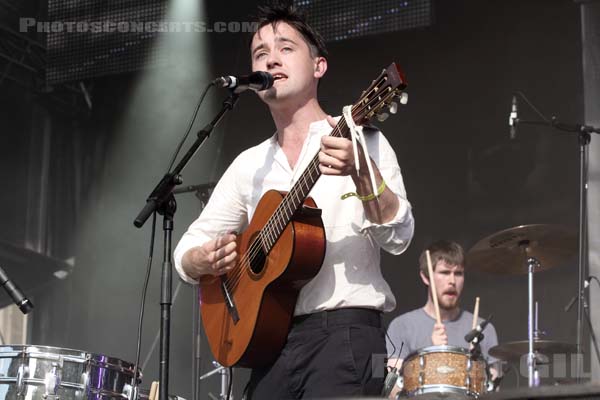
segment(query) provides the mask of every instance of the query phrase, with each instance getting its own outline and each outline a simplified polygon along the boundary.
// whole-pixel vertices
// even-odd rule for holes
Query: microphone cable
[[[154,248],[154,244],[156,225],[156,211],[153,214],[149,252],[147,263],[146,273],[142,289],[137,335],[136,348],[136,356],[134,366],[134,373],[132,385],[132,392],[129,400],[136,400],[139,398],[138,391],[138,384],[139,366],[141,347],[142,330],[146,296],[151,272]]]
[[[171,160],[167,169],[167,173],[170,172],[183,145],[187,139],[190,133],[202,103],[210,88],[214,87],[214,82],[210,82],[205,88],[196,106],[185,133],[172,156]]]

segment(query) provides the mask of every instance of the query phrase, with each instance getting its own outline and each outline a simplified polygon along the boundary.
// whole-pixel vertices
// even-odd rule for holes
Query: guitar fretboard
[[[312,189],[321,175],[319,168],[318,154],[315,155],[306,169],[284,198],[259,234],[258,239],[265,254],[269,253],[290,221],[303,204]],[[356,124],[362,124],[368,121],[398,94],[398,87],[405,88],[404,80],[395,64],[392,64],[388,69],[383,71],[382,75],[372,82],[371,86],[362,94],[358,102],[353,105],[351,113],[353,119]],[[344,118],[341,118],[329,136],[342,137],[349,137],[349,129]]]
[[[321,175],[319,168],[319,162],[317,153],[310,162],[306,169],[284,198],[259,234],[259,239],[266,255],[270,251],[283,231],[294,215],[303,204],[312,189]],[[346,137],[348,133],[348,128],[343,117],[338,123],[329,136],[342,137]]]

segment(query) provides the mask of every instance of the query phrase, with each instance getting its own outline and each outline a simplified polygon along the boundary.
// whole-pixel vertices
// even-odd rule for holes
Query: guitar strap
[[[348,106],[343,107],[343,116],[349,129],[352,140],[355,162],[355,167],[358,175],[360,172],[360,164],[358,148],[358,144],[360,144],[363,150],[369,174],[370,178],[373,195],[377,200],[380,193],[377,193],[377,185],[372,165],[372,161],[369,155],[367,146],[363,131],[363,126],[357,126],[354,121],[352,115],[352,106],[348,105]]]

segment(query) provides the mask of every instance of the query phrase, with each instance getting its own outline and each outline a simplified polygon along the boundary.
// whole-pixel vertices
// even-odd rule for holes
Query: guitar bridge
[[[225,282],[225,275],[221,275],[221,287],[227,309],[235,325],[239,320],[239,314],[235,305],[233,299]]]

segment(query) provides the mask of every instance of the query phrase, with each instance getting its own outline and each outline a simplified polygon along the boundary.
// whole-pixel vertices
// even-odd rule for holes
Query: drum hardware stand
[[[218,398],[220,400],[227,400],[229,392],[230,372],[228,368],[223,366],[216,361],[211,362],[215,368],[211,371],[201,376],[200,376],[199,380],[202,380],[208,377],[217,373],[220,373],[221,377],[221,390],[220,394]],[[232,397],[229,398],[232,399]]]
[[[194,289],[192,309],[193,333],[192,349],[193,351],[192,379],[192,400],[200,400],[200,382],[199,375],[201,371],[201,350],[202,338],[201,331],[200,308],[201,299],[199,286],[195,284]],[[210,183],[191,185],[174,189],[173,192],[174,195],[192,192],[195,192],[195,195],[200,202],[200,206],[199,213],[202,212],[208,201],[217,182],[210,182]]]
[[[534,351],[534,335],[534,331],[537,332],[537,313],[535,320],[535,327],[534,324],[534,290],[533,286],[534,278],[534,269],[540,266],[539,261],[534,257],[528,257],[527,261],[528,269],[528,352],[527,356],[528,374],[528,387],[539,386],[539,380],[536,362],[536,357]],[[524,245],[528,245],[528,243],[524,243]]]
[[[482,359],[481,343],[486,336],[482,333],[483,329],[478,332],[475,336],[470,342],[472,346],[470,350],[471,359],[469,359],[468,364],[468,370],[471,364],[471,360],[477,360]],[[483,324],[487,325],[493,316],[490,315],[486,321],[485,320]],[[490,385],[488,383],[487,391],[491,391]],[[487,372],[489,376],[489,368],[490,367],[486,366]],[[467,386],[471,383],[468,381]],[[469,378],[467,375],[467,381]],[[491,388],[495,388],[495,385]]]
[[[567,313],[578,298],[583,305],[583,310],[586,321],[587,324],[597,360],[600,362],[600,351],[598,347],[597,339],[591,321],[589,313],[589,305],[586,299],[585,294],[585,290],[589,287],[591,280],[596,280],[600,286],[600,282],[596,276],[590,276],[584,280],[584,288],[574,296],[564,309]]]
[[[479,333],[479,335],[474,338],[472,342],[471,342],[473,346],[471,350],[471,355],[474,360],[480,359],[482,355],[481,348],[480,344],[484,337],[483,333]]]
[[[173,219],[176,209],[176,204],[173,192],[175,187],[183,182],[180,174],[190,160],[203,143],[210,135],[214,128],[229,110],[233,109],[240,95],[230,89],[228,98],[224,101],[221,109],[215,118],[201,130],[197,134],[197,139],[173,170],[167,173],[156,186],[147,199],[145,205],[134,220],[134,226],[141,228],[147,220],[155,211],[163,215],[164,244],[163,249],[163,266],[161,276],[161,316],[160,337],[159,400],[167,400],[169,391],[169,356],[171,301],[172,277],[172,263],[171,259],[172,251],[171,241],[173,226]]]
[[[584,313],[590,334],[598,362],[600,362],[600,353],[596,337],[591,321],[589,313],[589,306],[585,298],[582,299]]]
[[[562,131],[568,132],[577,133],[580,150],[579,193],[579,228],[578,271],[578,292],[582,291],[584,276],[587,270],[588,258],[587,248],[588,244],[587,223],[588,158],[589,148],[592,133],[600,134],[600,127],[595,127],[590,125],[561,123],[554,115],[551,119],[546,118],[527,98],[522,92],[518,91],[513,94],[520,96],[543,120],[522,120],[517,117],[515,107],[515,115],[509,118],[509,125],[512,121],[515,127],[519,124],[526,124],[550,126]],[[582,331],[583,309],[582,296],[578,300],[577,325],[577,339],[576,343],[577,349],[577,383],[581,383],[582,359],[579,355],[582,354]]]
[[[193,314],[193,342],[192,346],[194,355],[192,377],[193,380],[192,387],[193,392],[192,397],[193,400],[200,400],[200,380],[199,376],[201,369],[201,342],[202,340],[199,313],[200,313],[200,290],[198,285],[195,285],[194,290],[194,298],[192,310]]]

